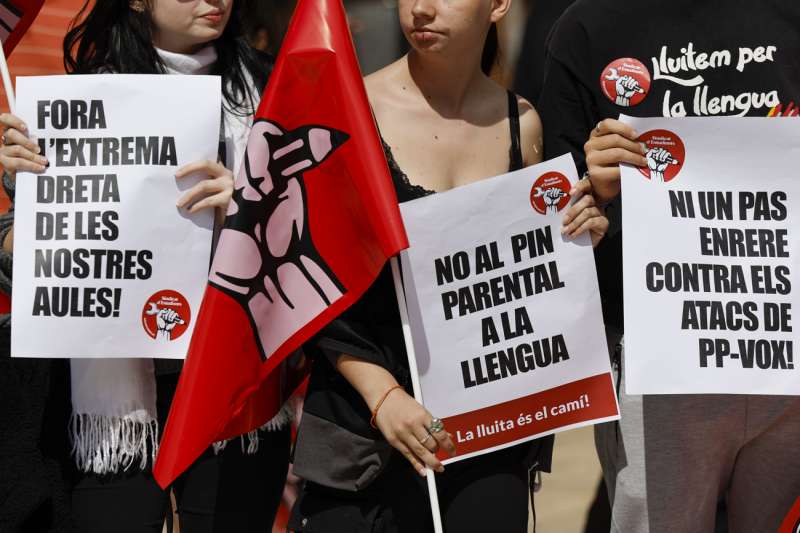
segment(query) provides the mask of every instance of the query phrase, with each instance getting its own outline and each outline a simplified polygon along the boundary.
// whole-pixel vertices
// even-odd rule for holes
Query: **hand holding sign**
[[[592,182],[586,178],[576,182],[569,195],[578,199],[566,212],[562,224],[561,233],[572,239],[576,238],[586,232],[590,232],[593,247],[596,247],[605,235],[609,226],[609,220],[596,205],[595,199],[592,193]]]
[[[188,211],[192,214],[207,208],[215,208],[217,222],[221,224],[224,220],[226,210],[232,196],[234,180],[231,172],[220,163],[208,160],[202,160],[183,167],[176,172],[175,176],[179,179],[196,173],[201,173],[206,175],[208,179],[201,181],[192,187],[181,196],[177,203],[177,207],[184,208],[192,204]]]
[[[4,129],[2,147],[0,147],[0,165],[15,179],[17,170],[38,173],[44,172],[48,164],[48,160],[40,155],[41,150],[37,143],[28,137],[26,125],[17,117],[9,113],[2,113],[0,117],[0,123]]]
[[[617,196],[620,191],[620,163],[627,163],[635,166],[648,167],[648,161],[644,155],[648,151],[637,141],[638,135],[633,128],[617,120],[607,119],[600,122],[591,133],[589,140],[584,146],[587,167],[595,195],[600,203],[608,202]]]

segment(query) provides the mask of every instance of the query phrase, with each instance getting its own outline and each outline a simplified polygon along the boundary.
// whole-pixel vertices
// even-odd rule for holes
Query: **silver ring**
[[[430,433],[428,433],[425,438],[419,441],[420,444],[424,445],[432,436]]]
[[[444,430],[444,425],[442,420],[438,418],[433,418],[428,429],[429,433],[433,434],[434,433],[438,433]]]

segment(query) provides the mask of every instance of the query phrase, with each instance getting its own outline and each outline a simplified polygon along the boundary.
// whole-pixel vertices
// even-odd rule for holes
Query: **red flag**
[[[356,301],[374,281],[387,259],[408,246],[392,182],[366,95],[341,0],[299,0],[268,85],[261,102],[210,273],[209,282],[153,472],[160,485],[165,488],[215,440],[229,438],[264,424],[276,414],[287,390],[276,367],[322,327]]]
[[[800,533],[800,496],[795,502],[795,503],[779,529],[779,533]]]
[[[7,58],[31,25],[44,4],[44,0],[0,0],[0,41],[2,41],[4,52]]]

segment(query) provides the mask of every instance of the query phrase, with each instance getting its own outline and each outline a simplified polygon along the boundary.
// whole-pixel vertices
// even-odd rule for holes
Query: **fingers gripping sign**
[[[598,208],[593,194],[591,181],[587,179],[580,179],[570,191],[574,203],[566,210],[562,223],[561,233],[571,239],[575,238],[588,231],[590,234],[593,247],[597,246],[607,232],[609,225],[608,219],[600,208]]]
[[[9,113],[2,113],[0,117],[0,127],[2,131],[2,145],[0,145],[0,164],[11,177],[15,179],[17,171],[24,171],[36,173],[43,173],[49,165],[48,159],[41,154],[41,149],[34,139],[30,137],[27,127],[18,117]]]

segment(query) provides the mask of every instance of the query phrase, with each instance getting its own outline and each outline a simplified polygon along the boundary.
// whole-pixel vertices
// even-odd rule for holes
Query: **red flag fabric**
[[[7,58],[31,25],[44,4],[44,0],[0,0],[0,41],[2,41],[4,52]]]
[[[373,282],[389,258],[408,246],[392,181],[366,95],[341,0],[299,0],[268,85],[261,100],[216,252],[189,352],[163,436],[154,473],[159,484],[165,488],[213,442],[252,430],[273,418],[289,391],[278,366],[307,340],[359,298]]]
[[[778,533],[800,533],[800,498],[799,496],[794,505],[781,526]]]

